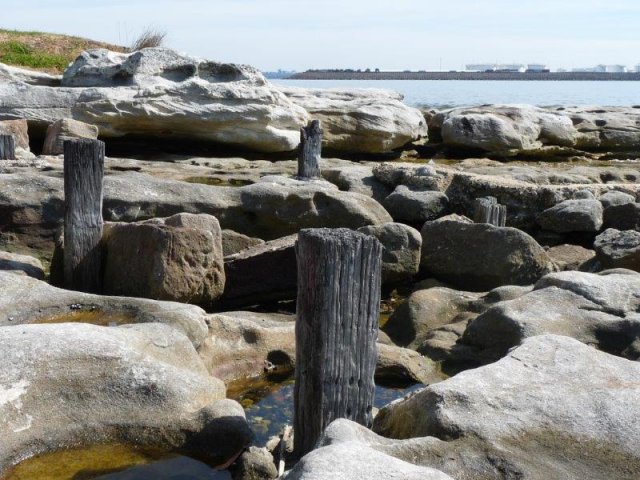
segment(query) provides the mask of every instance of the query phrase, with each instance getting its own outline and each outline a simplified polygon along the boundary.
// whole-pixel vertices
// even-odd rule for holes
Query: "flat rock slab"
[[[382,447],[388,452],[417,464],[438,468],[455,478],[503,479],[508,478],[536,479],[549,478],[584,479],[620,478],[629,480],[640,476],[640,458],[637,447],[640,441],[640,422],[636,413],[640,399],[640,364],[601,352],[568,337],[545,335],[530,338],[497,363],[464,372],[384,407],[375,419],[374,431],[387,437],[406,440]]]

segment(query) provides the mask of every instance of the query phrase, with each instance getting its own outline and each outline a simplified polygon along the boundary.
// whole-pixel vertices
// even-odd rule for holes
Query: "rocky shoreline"
[[[303,228],[349,228],[377,238],[382,245],[382,298],[403,298],[379,322],[376,383],[422,384],[426,387],[380,409],[371,431],[345,419],[332,422],[313,451],[289,467],[285,479],[353,478],[634,479],[640,476],[638,425],[640,337],[640,108],[542,108],[500,105],[422,112],[404,105],[399,96],[385,92],[284,89],[270,84],[252,67],[210,62],[156,47],[127,55],[103,50],[84,52],[59,79],[0,68],[0,134],[15,135],[18,158],[0,161],[0,261],[0,432],[0,477],[11,479],[12,468],[37,455],[114,444],[183,454],[246,479],[275,478],[274,449],[251,447],[253,434],[241,404],[226,397],[233,381],[274,373],[289,375],[295,368],[296,235]],[[103,291],[91,294],[62,289],[64,193],[62,143],[65,139],[98,137],[106,142],[103,215],[105,223],[100,249],[104,264]],[[320,162],[322,178],[300,179],[291,154],[299,144],[299,129],[311,118],[322,120],[325,157]],[[154,151],[155,142],[205,142],[218,147],[252,150],[251,158],[182,155]],[[489,198],[506,209],[506,226],[477,222],[477,200]],[[123,138],[146,142],[150,150],[129,150],[126,156],[109,156],[109,144]]]

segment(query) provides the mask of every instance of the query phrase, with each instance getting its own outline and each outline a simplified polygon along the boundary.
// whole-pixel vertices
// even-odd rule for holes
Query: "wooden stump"
[[[16,146],[15,137],[12,135],[0,135],[0,160],[15,160],[16,156],[15,152]]]
[[[373,237],[347,229],[306,229],[300,231],[296,248],[298,268],[298,286],[296,332],[296,360],[294,396],[294,454],[297,459],[313,449],[316,442],[328,424],[338,418],[347,418],[367,427],[371,427],[374,387],[381,279],[381,244]]]
[[[475,199],[474,204],[474,223],[488,223],[500,227],[506,226],[506,206],[498,204],[496,197],[484,197]]]
[[[322,136],[323,132],[319,120],[311,120],[307,127],[300,128],[300,142],[298,160],[298,177],[303,178],[315,178],[320,177],[320,164],[322,141]]]
[[[102,285],[102,250],[100,245],[103,227],[102,207],[103,201],[103,177],[105,145],[99,140],[76,139],[64,141],[64,182],[65,204],[64,231],[64,276],[66,288],[87,292],[100,293]]]

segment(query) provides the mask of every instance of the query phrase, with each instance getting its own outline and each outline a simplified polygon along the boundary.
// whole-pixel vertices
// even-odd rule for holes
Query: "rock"
[[[418,348],[425,340],[430,331],[441,326],[458,322],[468,317],[474,309],[473,303],[479,299],[482,294],[467,292],[463,292],[442,287],[436,287],[413,292],[406,301],[399,305],[382,329],[391,339],[394,343],[412,349]]]
[[[538,224],[544,229],[559,233],[578,232],[596,232],[602,227],[603,221],[603,210],[602,205],[599,201],[591,199],[581,199],[577,200],[566,200],[546,210],[539,215],[537,219]]]
[[[233,480],[266,480],[278,478],[278,472],[274,462],[273,455],[265,448],[259,448],[251,445],[238,459],[231,469]]]
[[[30,150],[28,130],[28,122],[24,119],[19,119],[15,120],[0,120],[0,135],[14,135],[16,146],[25,150],[28,151]]]
[[[142,323],[165,323],[177,329],[186,335],[197,348],[206,337],[207,329],[205,321],[205,312],[199,307],[178,303],[121,297],[102,296],[60,289],[39,280],[23,275],[0,271],[0,327],[5,326],[35,323],[62,323],[75,322],[92,323],[105,326]]]
[[[39,280],[43,280],[45,276],[44,272],[44,268],[41,262],[36,258],[26,255],[22,255],[8,252],[0,251],[0,269],[30,276]]]
[[[441,190],[446,180],[443,175],[439,174],[433,166],[413,163],[387,162],[376,165],[372,170],[375,177],[384,184],[394,189],[399,185],[404,185],[418,189],[427,190]]]
[[[448,199],[446,195],[440,192],[408,187],[404,185],[399,185],[383,202],[383,206],[391,215],[395,221],[418,225],[424,224],[424,222],[438,218],[446,214],[448,209]]]
[[[408,458],[414,463],[440,469],[455,478],[522,479],[562,478],[571,479],[636,478],[640,473],[640,457],[636,448],[640,440],[640,425],[635,411],[640,398],[640,387],[636,380],[640,372],[640,364],[603,353],[568,337],[545,335],[530,338],[497,363],[464,372],[383,407],[374,420],[374,432],[387,437],[410,440],[385,440],[379,448],[399,458]]]
[[[222,230],[222,245],[224,257],[238,253],[251,247],[264,244],[264,240],[247,236],[229,229]]]
[[[21,68],[0,63],[0,80],[2,83],[17,82],[23,82],[31,85],[50,86],[52,87],[59,86],[61,81],[61,76],[56,75],[52,75],[42,72],[31,70]]]
[[[346,167],[342,166],[333,168],[326,169],[322,168],[321,171],[323,178],[338,186],[339,190],[358,193],[369,196],[373,198],[380,203],[391,193],[392,189],[380,181],[374,176],[371,167],[359,166]]]
[[[360,426],[350,421],[341,419],[331,423],[320,440],[323,444],[303,457],[292,470],[285,475],[284,480],[319,480],[330,479],[353,480],[384,480],[389,479],[418,480],[453,480],[440,471],[430,468],[416,466],[380,451],[380,447],[375,440],[371,442],[371,446],[364,443],[360,437],[355,435],[353,439],[345,440],[329,438],[332,433],[332,426],[344,422],[348,422],[356,428]]]
[[[0,407],[0,423],[3,439],[0,449],[0,472],[28,457],[73,446],[87,447],[99,444],[118,443],[143,448],[156,448],[168,451],[182,451],[188,455],[206,460],[214,465],[223,465],[235,458],[253,438],[241,407],[237,402],[225,399],[225,388],[223,382],[208,375],[191,342],[182,334],[169,326],[154,324],[107,327],[69,323],[54,325],[24,325],[0,327],[0,352],[3,368],[0,374],[0,390],[4,397]]]
[[[294,246],[297,239],[297,234],[295,234],[248,248],[237,254],[226,258],[224,265],[226,281],[226,286],[220,303],[226,307],[241,306],[246,306],[273,301],[294,299],[297,291],[297,264]]]
[[[611,205],[604,210],[604,228],[612,228],[620,230],[640,230],[640,203],[626,203],[619,205]]]
[[[595,238],[594,246],[596,253],[596,259],[604,269],[619,268],[623,268],[636,271],[640,271],[640,232],[632,230],[622,231],[612,229],[608,229]]]
[[[547,250],[547,253],[551,259],[557,266],[559,270],[579,270],[581,266],[595,257],[595,252],[593,251],[577,245],[565,244],[552,247]]]
[[[465,223],[445,217],[439,220],[425,223],[421,232],[423,240],[422,248],[421,267],[426,272],[459,288],[475,291],[485,291],[503,285],[525,285],[533,283],[547,273],[553,271],[552,261],[542,247],[536,243],[534,239],[522,231],[509,227],[501,228],[486,224]]]
[[[282,369],[287,368],[289,373],[293,371],[295,364],[295,317],[291,315],[279,315],[239,311],[211,315],[207,318],[208,334],[198,351],[209,373],[213,376],[228,381],[252,376],[263,372],[267,361],[279,367],[280,373],[285,373]]]
[[[329,150],[340,152],[383,153],[398,149],[413,141],[427,137],[428,133],[427,127],[421,112],[402,103],[402,97],[395,93],[382,90],[359,90],[313,89],[279,86],[277,87],[295,104],[305,109],[312,118],[320,120],[323,128],[323,147]]]
[[[430,137],[435,138],[440,137],[444,145],[449,147],[482,150],[495,156],[559,154],[563,155],[605,150],[614,151],[634,151],[640,139],[640,131],[637,122],[640,115],[636,109],[623,107],[599,107],[594,109],[581,107],[558,109],[539,108],[527,105],[486,105],[478,107],[460,107],[436,113],[429,121]]]
[[[375,237],[380,241],[383,247],[382,258],[382,284],[395,283],[410,279],[418,273],[419,268],[422,239],[418,231],[406,225],[398,223],[387,223],[379,225],[361,227],[358,231]]]
[[[421,355],[415,351],[391,345],[387,345],[377,342],[377,349],[378,356],[375,374],[375,383],[381,385],[408,386],[417,383],[430,384],[442,380],[442,375],[436,365],[432,360]]]
[[[602,204],[605,210],[609,207],[612,206],[622,205],[630,203],[635,203],[635,196],[619,191],[612,190],[612,191],[607,192],[600,196],[599,200]]]
[[[599,274],[571,271],[549,274],[538,281],[532,292],[512,300],[498,303],[470,322],[462,338],[463,343],[482,349],[493,359],[504,356],[509,349],[536,335],[553,334],[568,336],[612,354],[621,355],[640,335],[640,318],[636,313],[640,307],[640,274],[627,270],[610,270]]]
[[[64,141],[72,139],[98,139],[98,128],[92,125],[68,118],[57,121],[48,126],[42,153],[45,155],[58,155],[64,153],[63,147]]]
[[[576,192],[575,192],[573,197],[574,199],[578,199],[595,200],[596,198],[593,192],[589,191],[591,190],[580,190]]]
[[[209,305],[222,295],[225,283],[220,226],[214,216],[206,215],[181,214],[170,218],[140,223],[120,223],[111,225],[104,236],[104,243],[106,247],[103,288],[105,293],[112,295],[121,295],[182,302]]]
[[[299,127],[308,121],[308,112],[294,104],[283,94],[267,82],[259,71],[249,66],[219,63],[183,55],[169,49],[157,47],[145,49],[128,54],[111,52],[101,49],[83,52],[65,71],[62,86],[84,87],[73,109],[73,118],[99,126],[102,138],[119,137],[124,135],[157,136],[166,139],[185,139],[207,141],[264,152],[285,152],[294,150],[299,142]],[[89,88],[85,87],[120,87],[116,88]]]

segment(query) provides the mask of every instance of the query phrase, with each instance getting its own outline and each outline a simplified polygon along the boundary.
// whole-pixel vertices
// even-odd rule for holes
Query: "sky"
[[[263,70],[281,69],[302,71],[311,68],[379,68],[383,70],[458,70],[468,63],[542,63],[554,68],[569,68],[609,64],[640,65],[640,0],[298,0],[0,0],[3,12],[0,29],[35,30],[78,35],[98,40],[127,45],[148,26],[167,32],[166,45],[182,52],[214,60],[251,64]]]

